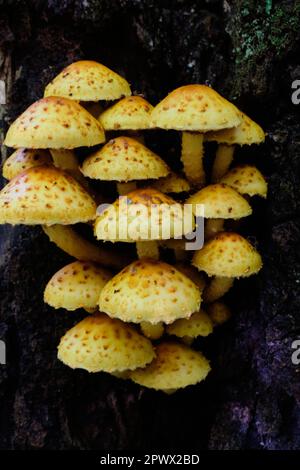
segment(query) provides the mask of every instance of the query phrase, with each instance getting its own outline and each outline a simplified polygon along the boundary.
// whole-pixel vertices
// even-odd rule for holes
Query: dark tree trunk
[[[269,197],[267,203],[255,202],[256,214],[245,230],[259,246],[264,258],[264,269],[257,278],[238,282],[229,299],[235,312],[233,319],[209,339],[198,343],[212,360],[213,372],[206,382],[169,396],[142,389],[132,383],[115,379],[105,374],[91,374],[66,368],[56,360],[56,349],[60,336],[84,314],[55,311],[43,304],[43,289],[50,276],[70,259],[47,240],[39,227],[1,227],[1,297],[0,337],[7,345],[7,366],[0,365],[0,448],[19,449],[143,449],[188,448],[199,451],[203,449],[242,449],[246,448],[295,449],[300,447],[300,372],[291,360],[291,343],[300,336],[300,139],[299,108],[291,103],[291,82],[300,77],[299,48],[300,1],[208,0],[47,0],[0,0],[0,79],[5,80],[7,104],[0,108],[0,138],[5,132],[8,125],[28,104],[42,96],[44,86],[65,65],[80,58],[90,58],[100,61],[128,78],[134,92],[142,93],[154,104],[176,86],[192,82],[209,83],[265,127],[268,134],[266,145],[238,151],[238,159],[255,162],[269,178]],[[147,143],[169,158],[169,142],[159,132],[157,137],[149,135]],[[2,148],[2,161],[7,157],[7,149]]]

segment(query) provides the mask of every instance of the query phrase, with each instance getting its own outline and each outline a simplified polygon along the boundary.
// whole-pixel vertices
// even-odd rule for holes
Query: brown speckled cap
[[[105,312],[112,317],[116,317],[126,321],[138,323],[145,321],[155,324],[161,321],[165,323],[170,323],[179,318],[187,318],[193,313],[199,310],[201,299],[200,291],[196,285],[188,278],[174,267],[164,262],[151,260],[146,258],[134,262],[125,268],[108,282],[101,292],[99,303],[100,310]]]
[[[81,261],[75,261],[61,269],[52,276],[45,289],[44,294],[44,302],[55,308],[64,308],[71,311],[81,308],[96,309],[101,291],[104,286],[112,276],[110,272],[94,263]]]
[[[96,237],[101,240],[120,241],[134,242],[135,241],[144,241],[168,239],[178,237],[191,232],[194,227],[194,220],[187,211],[183,211],[182,205],[178,203],[168,196],[152,188],[145,188],[136,190],[118,198],[115,202],[103,211],[96,219],[94,230]]]
[[[192,204],[194,214],[197,215],[197,205],[201,205],[204,206],[204,218],[237,219],[251,215],[252,211],[251,207],[244,197],[243,197],[235,190],[225,184],[212,184],[214,185],[209,185],[199,191],[186,200],[186,204]]]
[[[245,114],[241,113],[242,122],[236,127],[215,132],[210,132],[205,135],[205,140],[209,141],[213,141],[224,144],[233,145],[233,144],[244,145],[259,144],[265,141],[265,134],[262,128]]]
[[[100,115],[99,119],[102,125],[105,130],[140,130],[149,129],[151,126],[150,118],[153,107],[150,103],[140,96],[130,96],[123,99],[106,110]]]
[[[190,185],[188,181],[186,179],[179,175],[173,172],[170,173],[170,174],[165,177],[161,178],[157,181],[156,181],[150,186],[152,187],[159,190],[164,193],[168,194],[169,193],[179,193],[186,192],[190,191]]]
[[[169,169],[165,162],[158,156],[146,147],[136,140],[126,136],[122,136],[111,140],[99,150],[94,153],[83,162],[82,169],[82,173],[89,178],[111,181],[125,182],[134,180],[153,179],[159,178],[165,176],[169,173]]]
[[[31,225],[40,224],[50,225],[57,224],[74,224],[80,222],[86,222],[94,219],[96,214],[96,205],[92,198],[78,182],[67,173],[54,167],[48,166],[40,166],[26,170],[15,177],[4,187],[0,193],[0,223],[21,224]]]
[[[155,353],[150,341],[136,331],[133,327],[118,320],[109,318],[106,314],[92,314],[77,324],[66,333],[62,338],[58,347],[58,359],[73,369],[77,368],[84,369],[90,372],[96,372],[103,371],[111,373],[129,370],[133,370],[138,367],[143,367],[154,359]]]
[[[205,271],[209,276],[230,277],[246,277],[256,273],[262,268],[262,260],[260,255],[257,251],[247,240],[237,233],[229,232],[221,232],[212,239],[207,242],[201,250],[195,252],[192,263],[196,267],[200,270]]]
[[[189,347],[178,342],[172,341],[159,344],[156,348],[156,357],[152,363],[143,369],[137,369],[130,374],[130,378],[135,382],[143,386],[157,390],[161,390],[167,392],[171,390],[173,391],[191,385],[195,384],[205,379],[211,369],[208,361],[201,352],[195,351]]]
[[[255,167],[251,165],[239,165],[228,172],[220,181],[228,185],[237,191],[242,194],[246,194],[250,196],[254,196],[257,195],[266,198],[267,196],[267,183],[264,177],[260,171]]]
[[[197,84],[183,86],[174,90],[153,109],[151,116],[152,126],[164,129],[172,129],[184,131],[206,132],[212,130],[216,130],[238,126],[241,121],[241,114],[237,108],[211,88],[205,85]]]
[[[80,105],[74,101],[64,98],[50,96],[39,100],[34,103],[21,114],[13,123],[8,130],[4,143],[9,147],[18,148],[22,147],[36,149],[46,148],[53,149],[72,149],[78,147],[85,146],[89,147],[104,142],[105,138],[103,129],[100,123]]]
[[[213,324],[210,318],[207,313],[201,310],[195,313],[188,319],[178,319],[173,323],[167,326],[167,333],[170,335],[174,335],[181,338],[187,337],[191,338],[195,338],[199,336],[207,337],[213,330]]]
[[[127,81],[122,77],[110,69],[103,65],[94,61],[85,60],[72,63],[68,66],[48,84],[45,90],[44,96],[60,96],[69,98],[75,100],[88,101],[115,100],[125,96],[131,95],[130,87]]]
[[[4,163],[3,168],[3,174],[4,178],[10,180],[23,171],[27,169],[45,164],[52,164],[52,158],[49,151],[44,149],[32,149],[20,148],[12,153],[7,159]]]

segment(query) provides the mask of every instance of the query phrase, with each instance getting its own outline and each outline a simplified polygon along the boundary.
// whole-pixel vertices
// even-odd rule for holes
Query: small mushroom
[[[161,322],[154,324],[151,323],[146,321],[142,321],[140,325],[141,330],[144,335],[148,338],[152,340],[156,340],[163,336],[164,332],[164,326],[163,322]]]
[[[108,282],[101,292],[99,302],[99,309],[110,316],[119,318],[124,321],[138,323],[145,321],[154,324],[161,322],[168,324],[179,318],[188,318],[194,312],[199,311],[201,299],[200,289],[188,278],[171,265],[163,262],[145,259],[134,262],[125,268]]]
[[[65,97],[74,100],[89,102],[95,102],[103,100],[107,101],[120,99],[121,97],[131,95],[130,87],[127,81],[115,72],[103,65],[94,61],[87,60],[83,60],[72,63],[62,70],[46,87],[44,97],[54,96]]]
[[[238,126],[241,122],[241,114],[236,107],[211,88],[205,85],[196,84],[183,86],[174,90],[153,109],[151,117],[153,126],[167,130],[172,129],[182,131],[182,149],[181,158],[184,168],[185,174],[192,185],[204,186],[205,178],[205,174],[203,166],[203,134],[209,131],[223,129]]]
[[[74,369],[78,368],[87,370],[89,372],[98,372],[102,371],[114,374],[123,372],[140,367],[144,367],[154,359],[155,353],[150,341],[136,331],[133,327],[118,320],[109,318],[108,316],[100,313],[89,316],[70,329],[66,333],[62,338],[58,347],[58,359],[68,366]]]
[[[0,223],[21,224],[33,225],[42,224],[48,225],[57,224],[67,225],[82,222],[87,222],[94,219],[96,215],[96,204],[90,196],[80,184],[67,173],[54,167],[48,166],[39,166],[26,170],[14,178],[4,187],[0,193]]]
[[[109,181],[117,181],[119,193],[124,194],[136,188],[134,181],[139,180],[156,179],[167,175],[170,170],[164,161],[158,156],[136,140],[126,136],[122,136],[111,140],[99,150],[88,157],[83,163],[81,172],[87,177],[94,179]]]
[[[49,226],[43,225],[43,230],[50,240],[52,242],[62,250],[78,260],[95,262],[103,265],[120,269],[129,263],[130,259],[125,253],[117,249],[112,250],[112,249],[105,247],[105,248],[98,243],[97,245],[92,243],[81,236],[72,226],[64,225],[53,225]]]
[[[167,326],[166,332],[170,335],[174,335],[184,340],[185,343],[188,339],[188,343],[189,343],[199,336],[205,337],[212,333],[213,329],[213,325],[212,321],[208,315],[201,309],[199,312],[193,313],[191,317],[187,319],[178,319],[173,323]]]
[[[3,177],[10,180],[25,170],[38,166],[52,163],[52,159],[50,154],[48,150],[40,149],[32,149],[20,148],[15,151],[8,157],[4,163],[3,168]]]
[[[111,205],[107,208],[97,217],[94,228],[96,237],[100,240],[115,241],[137,242],[137,249],[139,257],[149,257],[158,258],[159,254],[157,244],[153,241],[174,238],[178,238],[192,231],[194,226],[194,220],[187,211],[183,211],[183,206],[168,196],[152,188],[134,190],[125,196],[121,196]]]
[[[56,272],[47,284],[44,293],[44,301],[48,304],[56,309],[61,308],[72,311],[81,308],[87,309],[90,312],[97,310],[98,301],[101,290],[112,276],[110,272],[99,266],[94,263],[83,261],[75,261]]]
[[[204,291],[203,295],[206,302],[211,302],[218,299],[228,291],[232,285],[234,278],[247,277],[258,272],[262,266],[262,260],[260,255],[257,251],[247,240],[237,233],[229,232],[221,232],[204,244],[202,249],[194,253],[192,264],[201,271],[205,271],[210,276],[216,276],[210,284]]]
[[[214,141],[219,144],[212,171],[212,182],[218,182],[227,172],[233,159],[234,150],[234,146],[239,145],[241,146],[246,145],[259,144],[265,141],[265,134],[262,128],[245,114],[241,112],[242,122],[236,127],[232,125],[232,128],[206,134],[206,141]]]
[[[246,195],[251,197],[257,195],[266,198],[267,196],[267,183],[264,177],[260,171],[256,167],[249,165],[239,165],[228,172],[221,180],[221,182],[226,184],[231,187],[237,191],[241,194]]]
[[[169,194],[175,194],[182,193],[190,191],[190,184],[186,179],[179,175],[171,171],[168,176],[163,177],[152,183],[151,186],[152,187],[159,190],[164,193]]]
[[[203,213],[198,211],[198,205],[201,209],[204,208],[204,216],[207,220],[205,230],[205,238],[209,238],[213,236],[217,233],[223,230],[224,219],[239,219],[251,215],[252,211],[251,207],[247,201],[236,191],[229,186],[222,184],[214,184],[206,187],[199,191],[187,199],[186,204],[192,204],[193,208],[193,213],[200,216]]]
[[[142,369],[140,368],[135,370],[130,373],[130,378],[136,383],[145,387],[156,390],[160,390],[166,393],[174,392],[179,389],[187,387],[189,385],[193,385],[204,380],[207,376],[211,369],[208,361],[201,352],[195,351],[184,344],[170,341],[159,344],[156,348],[156,358],[146,367]]]
[[[219,326],[223,324],[228,321],[231,317],[232,315],[231,311],[227,305],[222,302],[218,301],[208,304],[207,307],[207,311],[214,326]]]

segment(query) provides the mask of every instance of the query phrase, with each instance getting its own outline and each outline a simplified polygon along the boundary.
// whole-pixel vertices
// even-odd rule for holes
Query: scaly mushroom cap
[[[124,98],[106,110],[100,115],[99,119],[102,125],[105,130],[138,130],[149,129],[151,126],[150,117],[153,106],[143,98],[139,96],[131,96]]]
[[[58,359],[73,369],[78,368],[84,369],[90,372],[96,372],[103,371],[111,373],[120,372],[127,370],[133,370],[138,367],[143,367],[147,364],[152,361],[155,356],[154,350],[150,341],[141,335],[132,327],[118,320],[110,318],[103,314],[94,314],[87,317],[72,328],[63,336],[58,347]]]
[[[50,280],[45,288],[44,297],[44,302],[55,308],[64,308],[71,311],[81,308],[96,309],[98,302],[100,293],[104,286],[112,276],[110,272],[91,262],[75,261],[59,270]]]
[[[44,97],[57,96],[69,98],[73,100],[86,101],[115,100],[125,96],[131,95],[130,87],[127,81],[122,77],[105,66],[94,61],[84,60],[72,63],[68,66],[48,84],[45,90]]]
[[[86,176],[90,178],[110,181],[112,180],[122,182],[152,178],[154,179],[166,176],[169,172],[169,168],[163,160],[150,150],[136,140],[131,138],[122,136],[111,140],[99,150],[88,157],[83,163],[81,172]]]
[[[42,224],[48,225],[59,224],[66,225],[81,222],[86,222],[94,219],[96,214],[96,205],[92,198],[81,186],[78,182],[67,173],[54,167],[48,166],[40,166],[26,170],[14,178],[4,187],[0,193],[0,223],[21,224],[31,225]]]
[[[12,153],[7,159],[4,163],[3,168],[3,174],[4,178],[10,180],[23,171],[30,168],[46,164],[51,164],[52,160],[51,156],[48,150],[20,148]]]
[[[260,171],[256,167],[249,165],[241,165],[236,167],[231,170],[222,178],[221,182],[226,184],[242,194],[246,194],[250,196],[258,195],[266,199],[267,193],[267,183],[264,177]]]
[[[17,118],[10,127],[5,138],[4,144],[10,147],[17,148],[23,147],[35,149],[50,148],[54,149],[58,148],[71,149],[78,147],[85,146],[89,147],[104,142],[105,138],[103,129],[100,123],[80,105],[74,101],[64,98],[50,96],[39,100],[34,103]]]
[[[159,180],[154,182],[151,186],[155,189],[157,189],[164,193],[177,193],[188,192],[190,189],[190,185],[186,179],[177,174],[173,172],[172,172],[167,176],[159,179]]]
[[[194,338],[201,336],[205,337],[212,333],[213,329],[213,324],[209,316],[202,310],[195,313],[188,319],[181,319],[177,320],[172,324],[167,326],[167,333],[170,335],[174,335],[181,338],[185,337]]]
[[[177,389],[186,387],[186,386],[195,384],[205,379],[211,369],[208,361],[200,352],[192,350],[190,347],[176,342],[165,342],[160,344],[156,348],[156,357],[152,363],[143,369],[138,369],[130,373],[130,378],[140,385],[157,390],[167,391],[171,389]]]
[[[186,204],[193,204],[193,213],[197,216],[197,205],[204,205],[204,218],[239,219],[248,216],[252,213],[252,209],[248,202],[236,191],[230,187],[224,184],[212,184],[202,189],[187,199]],[[199,215],[201,215],[200,211]]]
[[[168,196],[152,188],[134,190],[125,196],[119,197],[114,203],[109,206],[97,217],[94,230],[97,238],[103,240],[130,242],[148,240],[159,240],[179,237],[192,231],[194,226],[194,221],[189,212],[184,210],[183,206]]]
[[[143,335],[152,340],[156,340],[160,338],[164,333],[164,325],[162,322],[156,323],[158,324],[153,324],[146,321],[142,321],[140,325],[141,330],[143,334]]]
[[[204,132],[238,126],[241,121],[241,114],[237,108],[211,88],[205,85],[194,84],[183,86],[174,90],[155,107],[151,114],[152,126],[166,129],[172,129],[184,131],[193,131]]]
[[[262,128],[245,114],[241,113],[242,122],[236,127],[233,127],[229,129],[224,129],[220,131],[214,132],[210,132],[205,136],[205,140],[210,141],[215,141],[219,143],[233,145],[233,144],[244,145],[259,144],[265,141],[265,134]]]
[[[209,276],[230,277],[247,277],[258,272],[262,266],[262,260],[260,255],[257,251],[247,240],[237,233],[227,232],[223,232],[218,234],[212,239],[207,242],[201,250],[195,252],[192,263],[197,268],[206,272]]]
[[[99,305],[100,309],[112,317],[116,317],[128,322],[140,323],[146,321],[155,324],[161,321],[165,323],[170,323],[179,318],[184,318],[188,317],[193,313],[199,310],[201,298],[200,292],[196,285],[184,275],[172,266],[160,261],[156,261],[148,259],[142,259],[132,263],[109,281],[103,289],[100,295]]]

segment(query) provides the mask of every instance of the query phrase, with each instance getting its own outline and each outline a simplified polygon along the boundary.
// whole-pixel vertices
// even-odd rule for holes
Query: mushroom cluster
[[[209,361],[199,350],[191,347],[196,338],[206,337],[231,317],[231,311],[222,298],[232,286],[235,278],[247,277],[258,272],[262,266],[261,256],[249,241],[235,231],[233,222],[252,215],[251,198],[255,196],[266,197],[267,184],[261,172],[252,165],[232,166],[234,146],[262,143],[265,135],[260,126],[207,85],[187,85],[173,91],[154,107],[141,96],[132,96],[128,81],[101,64],[91,61],[78,61],[68,66],[47,85],[44,96],[29,107],[10,126],[3,144],[15,150],[3,164],[3,176],[9,181],[0,193],[0,223],[40,225],[51,241],[74,258],[73,262],[63,267],[51,277],[44,291],[44,301],[53,308],[71,310],[84,309],[88,314],[63,336],[58,347],[58,359],[73,369],[80,368],[92,372],[106,372],[149,388],[169,393],[204,380],[211,369]],[[182,131],[181,159],[183,170],[181,174],[175,173],[161,157],[145,146],[144,136],[151,137],[151,128]],[[187,238],[198,224],[200,215],[205,219],[204,242],[203,247],[192,252],[187,246]],[[206,141],[215,141],[218,145],[210,182],[205,186],[208,177],[205,173],[203,162]],[[93,229],[94,241],[84,237],[76,224],[85,224],[87,231]],[[187,206],[191,208],[190,212],[183,210]]]

